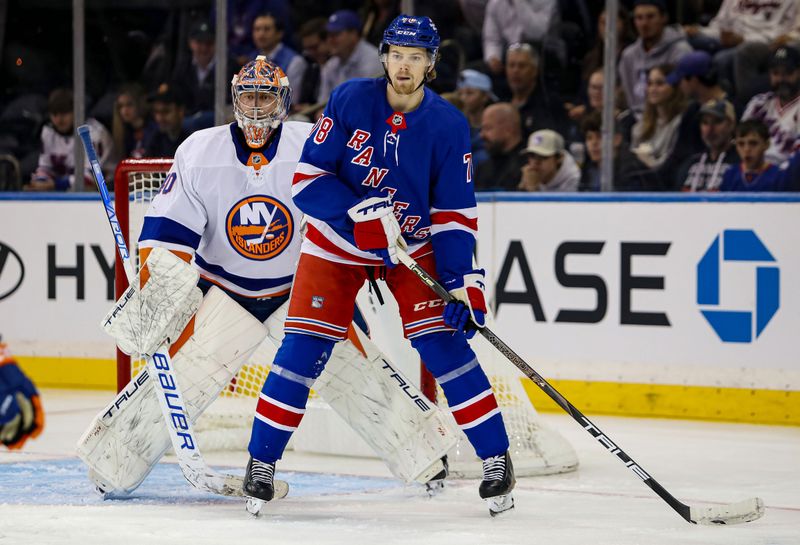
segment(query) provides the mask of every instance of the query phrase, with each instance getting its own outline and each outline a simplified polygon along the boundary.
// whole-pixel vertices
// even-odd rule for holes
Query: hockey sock
[[[479,457],[483,459],[501,454],[508,449],[509,443],[502,416],[488,378],[480,366],[474,353],[469,346],[463,334],[432,333],[413,340],[412,344],[443,389],[451,411],[457,423],[470,441]]]
[[[322,372],[334,345],[334,341],[308,335],[287,333],[279,350],[259,396],[248,451],[254,458],[263,462],[274,462],[280,459],[292,434],[297,428],[304,414],[310,390],[315,380]]]

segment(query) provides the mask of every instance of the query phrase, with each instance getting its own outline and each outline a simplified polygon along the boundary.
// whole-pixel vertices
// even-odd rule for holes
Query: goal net
[[[515,471],[519,476],[559,473],[574,470],[578,464],[577,456],[569,443],[557,432],[545,426],[536,412],[520,380],[528,380],[510,363],[501,359],[479,335],[472,343],[489,378],[501,409],[509,436]],[[205,450],[246,450],[258,395],[272,362],[258,349],[195,425],[199,442]],[[138,239],[149,204],[158,191],[172,164],[172,159],[127,159],[118,165],[115,175],[115,207],[122,230],[128,240],[133,262],[138,270]],[[387,288],[381,289],[385,304],[378,304],[373,294],[365,287],[358,295],[358,304],[369,326],[372,339],[402,372],[411,379],[421,379],[420,389],[443,406],[447,402],[403,335],[396,304]],[[313,392],[303,422],[292,439],[288,448],[317,453],[356,456],[373,456],[368,446]],[[458,444],[448,455],[452,475],[464,477],[478,477],[482,468],[469,442],[450,416],[451,427],[461,436]],[[118,389],[122,388],[146,363],[140,358],[130,358],[118,351]],[[117,257],[116,272],[117,297],[128,287],[121,261]]]

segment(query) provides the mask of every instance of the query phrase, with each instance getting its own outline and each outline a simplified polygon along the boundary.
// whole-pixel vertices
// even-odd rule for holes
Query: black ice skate
[[[274,482],[275,463],[266,463],[255,459],[251,456],[248,463],[243,484],[243,493],[247,498],[246,509],[253,515],[258,515],[264,503],[272,500],[275,495]]]
[[[444,467],[442,470],[431,478],[426,484],[426,490],[430,496],[434,496],[440,491],[444,489],[444,482],[449,474],[449,466],[447,457],[446,455],[441,458]]]
[[[490,516],[495,516],[514,507],[512,491],[516,483],[513,469],[513,465],[508,452],[483,460],[483,479],[479,488],[479,494],[481,498],[486,499],[489,506]]]

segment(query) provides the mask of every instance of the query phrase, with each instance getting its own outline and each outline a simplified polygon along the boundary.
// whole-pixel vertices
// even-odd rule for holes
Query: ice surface
[[[103,501],[93,493],[83,467],[74,454],[74,444],[95,413],[108,401],[110,393],[45,390],[42,397],[47,413],[47,430],[21,452],[0,451],[0,544],[220,544],[243,545],[382,544],[495,545],[799,545],[800,539],[800,432],[799,428],[588,416],[680,501],[699,506],[739,501],[756,495],[765,499],[766,515],[756,522],[728,527],[709,527],[689,525],[566,415],[543,414],[543,418],[571,440],[581,460],[581,468],[574,474],[520,479],[515,493],[516,509],[492,520],[478,495],[476,482],[454,481],[439,495],[430,499],[421,487],[405,486],[389,477],[388,471],[375,460],[290,454],[278,466],[278,474],[293,486],[288,498],[268,504],[258,519],[246,514],[243,501],[212,496],[196,490],[186,483],[173,459],[159,465],[131,499]],[[242,474],[246,456],[207,453],[208,461]]]

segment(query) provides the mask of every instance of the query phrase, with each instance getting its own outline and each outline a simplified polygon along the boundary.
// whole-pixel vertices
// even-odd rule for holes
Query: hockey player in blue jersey
[[[489,382],[466,340],[485,322],[484,271],[473,268],[472,257],[477,229],[477,210],[473,184],[469,125],[461,113],[424,86],[434,77],[439,35],[430,18],[400,15],[386,29],[380,49],[385,78],[350,80],[334,90],[325,111],[306,142],[293,181],[293,201],[309,220],[291,295],[284,338],[262,390],[253,425],[244,487],[245,495],[265,501],[272,499],[274,467],[303,416],[310,389],[352,319],[355,295],[367,278],[383,277],[397,300],[405,334],[442,387],[456,421],[483,460],[483,477],[478,494],[488,500],[493,515],[513,507],[512,491],[515,482],[503,419]],[[441,283],[460,301],[444,306],[407,268],[397,266],[397,248],[406,249],[426,270],[435,270]]]

